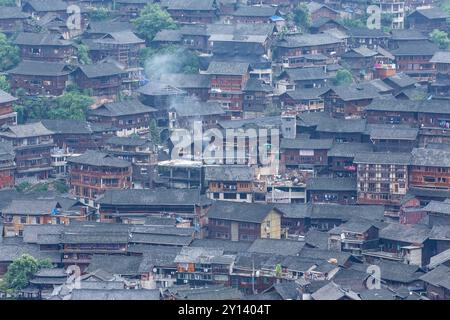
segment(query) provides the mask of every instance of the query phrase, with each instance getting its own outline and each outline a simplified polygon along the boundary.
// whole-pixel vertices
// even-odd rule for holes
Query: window
[[[25,217],[20,217],[20,222],[21,224],[25,224],[27,222],[27,218]]]

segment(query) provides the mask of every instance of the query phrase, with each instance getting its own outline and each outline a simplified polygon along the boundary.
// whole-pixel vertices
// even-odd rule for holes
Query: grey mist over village
[[[278,300],[297,300],[298,306],[320,300],[450,300],[450,0],[0,0],[0,300],[95,300],[162,301],[155,307],[164,308],[166,300],[175,300],[178,316],[212,318],[221,315],[270,315]],[[207,303],[229,301],[220,310]]]

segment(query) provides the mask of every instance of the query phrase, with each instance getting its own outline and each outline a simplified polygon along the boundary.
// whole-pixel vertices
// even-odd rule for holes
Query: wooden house
[[[71,67],[63,63],[57,62],[50,62],[38,61],[24,60],[17,66],[8,72],[10,79],[11,88],[12,92],[17,92],[18,89],[23,89],[27,95],[34,96],[59,96],[63,94],[69,80],[69,76],[73,71]]]
[[[130,162],[117,158],[108,154],[92,150],[88,150],[83,154],[79,156],[69,157],[67,160],[69,167],[69,181],[71,192],[74,196],[88,204],[92,204],[92,201],[109,189],[124,189],[131,188],[132,180],[132,166]]]
[[[70,41],[63,39],[59,34],[45,33],[35,33],[26,32],[22,33],[19,33],[14,42],[19,48],[22,60],[30,60],[52,62],[69,62],[75,54],[75,49],[73,45]]]
[[[281,239],[281,212],[270,205],[262,204],[252,204],[217,201],[211,207],[208,211],[208,226],[209,238],[216,239],[225,239],[233,241],[253,241],[257,239]]]

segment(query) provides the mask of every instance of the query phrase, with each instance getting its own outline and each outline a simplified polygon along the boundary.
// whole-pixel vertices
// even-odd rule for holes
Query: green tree
[[[339,86],[342,85],[348,85],[352,83],[353,82],[353,78],[351,72],[345,69],[342,69],[338,70],[334,79],[334,84]]]
[[[4,75],[0,75],[0,90],[2,90],[9,93],[10,91],[10,86],[9,82],[5,76]]]
[[[152,141],[155,145],[160,144],[160,131],[158,127],[155,119],[152,119],[149,125],[149,133]]]
[[[139,17],[133,20],[132,21],[136,28],[138,35],[145,39],[149,43],[155,36],[158,32],[164,29],[174,29],[178,26],[176,24],[167,11],[163,10],[159,5],[155,4],[147,4],[141,12]]]
[[[440,49],[446,49],[449,47],[450,43],[450,41],[446,32],[438,30],[439,29],[434,29],[430,34],[432,41],[438,45]]]
[[[93,99],[91,97],[81,94],[77,92],[69,92],[55,99],[55,107],[48,109],[48,119],[64,119],[81,120],[85,120],[88,107],[94,103]]]
[[[1,33],[0,34],[0,71],[4,71],[10,69],[20,62],[19,51],[17,47],[11,43],[11,41],[7,38],[5,34]]]
[[[311,25],[311,18],[308,7],[303,3],[299,3],[294,9],[292,13],[292,19],[296,25],[298,27],[303,31],[304,31],[308,30]]]
[[[21,182],[20,184],[16,185],[16,190],[19,192],[24,192],[31,186],[29,182]]]
[[[29,283],[29,281],[34,274],[42,268],[50,268],[53,266],[49,260],[39,260],[27,254],[23,254],[21,257],[13,261],[9,266],[7,272],[4,277],[4,285],[9,289],[15,290],[19,290],[25,288]]]
[[[340,23],[344,26],[348,28],[362,28],[366,27],[366,23],[364,22],[360,19],[355,19],[345,18],[340,20]]]
[[[393,14],[387,13],[382,13],[381,16],[381,26],[386,28],[390,30],[392,28],[392,24],[394,16]]]
[[[83,65],[92,63],[92,61],[89,55],[89,50],[87,46],[83,44],[79,44],[76,46],[77,52],[77,58],[79,63]]]
[[[56,180],[53,184],[53,185],[55,189],[58,193],[63,194],[67,193],[69,190],[69,189],[66,183],[62,180]]]
[[[107,9],[109,8],[101,7],[94,7],[90,9],[89,16],[92,21],[103,21],[108,19],[111,15],[111,10]]]
[[[17,6],[16,1],[17,0],[0,0],[0,7],[3,6],[12,7]]]

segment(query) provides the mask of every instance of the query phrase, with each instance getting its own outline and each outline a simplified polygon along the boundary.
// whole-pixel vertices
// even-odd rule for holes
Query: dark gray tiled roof
[[[152,42],[179,42],[183,39],[183,35],[180,30],[171,30],[165,29],[160,31],[159,31],[152,40]]]
[[[31,215],[50,215],[55,208],[60,207],[56,200],[12,200],[9,205],[2,209],[2,214],[10,214]]]
[[[310,229],[305,235],[305,243],[308,245],[318,249],[327,250],[328,248],[328,234],[325,232],[320,231],[312,229]]]
[[[350,142],[348,143],[335,143],[332,148],[328,151],[328,156],[331,157],[353,157],[357,154],[363,152],[369,152],[373,151],[373,145],[372,145],[368,143],[356,143]]]
[[[220,103],[212,101],[205,102],[190,98],[186,98],[185,100],[173,104],[172,109],[176,111],[178,117],[188,117],[215,116],[220,116],[226,113],[220,104]]]
[[[118,102],[106,103],[102,105],[96,109],[87,111],[89,115],[107,116],[109,117],[131,115],[137,114],[150,113],[156,111],[154,108],[147,106],[143,104],[137,99],[127,100]]]
[[[175,218],[166,217],[162,217],[150,216],[148,218],[147,216],[144,225],[149,226],[176,226],[176,222],[177,223]]]
[[[161,75],[160,81],[163,83],[174,86],[181,89],[197,88],[210,89],[210,75],[204,74],[177,74],[171,73],[173,74],[165,74]]]
[[[365,57],[373,57],[377,55],[377,52],[370,49],[366,47],[362,46],[361,47],[350,49],[352,50],[348,51],[342,55],[343,58],[360,57],[360,56]]]
[[[287,36],[279,41],[277,42],[277,46],[282,47],[292,48],[301,47],[313,46],[333,44],[341,43],[343,41],[330,35],[325,33],[320,34],[309,34],[297,35]]]
[[[239,203],[224,201],[215,201],[211,207],[208,212],[208,218],[213,219],[217,219],[235,221],[255,223],[261,223],[274,208],[274,206],[269,204],[247,203]]]
[[[32,8],[38,12],[47,12],[62,11],[66,11],[68,6],[67,5],[64,1],[60,0],[27,0],[26,3],[30,5]]]
[[[450,290],[450,268],[443,265],[441,265],[421,276],[420,279],[421,280],[434,286],[444,288],[448,290]]]
[[[379,98],[380,96],[377,89],[373,86],[367,83],[368,84],[353,84],[349,86],[334,86],[329,89],[334,92],[344,101],[350,101],[366,99],[372,99]]]
[[[278,204],[274,204],[275,208],[282,212],[284,218],[305,218],[310,216],[311,208],[311,204],[301,203],[296,204],[298,203],[287,204],[277,203]]]
[[[8,93],[0,89],[0,104],[4,104],[16,101],[17,99]]]
[[[362,152],[355,155],[353,162],[360,164],[390,164],[403,165],[407,165],[411,164],[411,154],[407,153],[380,152],[375,152],[365,153],[367,152]]]
[[[126,146],[130,146],[134,147],[143,146],[147,144],[152,143],[147,139],[132,136],[128,137],[122,137],[114,136],[106,140],[106,144],[109,145]]]
[[[413,85],[417,83],[416,79],[411,77],[404,73],[401,72],[386,78],[382,81],[389,83],[392,83],[401,88],[405,88]]]
[[[262,81],[258,79],[251,78],[249,79],[248,79],[243,90],[243,91],[250,92],[264,92],[268,93],[273,91],[272,87],[270,85],[266,84]]]
[[[120,68],[114,63],[110,62],[101,62],[97,63],[88,65],[82,65],[78,68],[89,78],[92,78],[105,77],[122,74],[125,71]]]
[[[320,118],[315,131],[321,132],[342,133],[361,133],[365,132],[366,128],[366,119],[342,119],[332,118],[331,116],[327,117]]]
[[[160,189],[146,190],[133,189],[129,190],[107,190],[103,196],[97,201],[98,204],[111,205],[179,205],[192,206],[201,203],[201,199],[198,190],[190,189]]]
[[[140,300],[160,300],[160,289],[140,289],[136,290],[122,289],[109,289],[104,290],[100,289],[74,289],[71,294],[70,300],[131,300],[135,301]]]
[[[228,254],[232,253],[233,254],[241,252],[246,252],[251,245],[251,242],[237,241],[224,240],[216,239],[195,239],[190,245],[191,247],[214,248],[218,249],[223,250],[224,254]]]
[[[74,156],[67,159],[68,163],[84,164],[85,165],[98,166],[113,167],[124,168],[131,167],[131,163],[127,161],[117,158],[109,154],[97,151],[92,150],[88,150],[83,154],[79,156]]]
[[[328,91],[328,87],[322,87],[320,88],[297,88],[293,91],[287,91],[285,94],[292,98],[292,99],[301,101],[302,100],[314,100],[312,99],[322,100],[322,99],[321,95],[327,91]]]
[[[64,228],[64,225],[56,225],[50,224],[48,225],[26,225],[24,226],[23,235],[23,241],[27,243],[40,243],[39,238],[41,236],[55,236],[59,237],[62,232]]]
[[[383,221],[384,217],[384,206],[380,205],[350,205],[328,204],[321,204],[317,203],[312,205],[310,211],[310,219],[334,219],[346,221],[357,218],[362,218],[374,221]]]
[[[331,78],[331,76],[325,72],[325,70],[321,67],[308,67],[306,68],[296,68],[288,69],[282,73],[284,73],[285,72],[291,81],[304,81],[313,80],[326,79]]]
[[[281,116],[271,116],[269,117],[262,117],[251,119],[235,120],[219,121],[219,124],[222,128],[227,129],[250,128],[248,127],[257,128],[266,128],[281,127]]]
[[[407,140],[411,140],[415,141],[417,138],[419,132],[419,128],[412,128],[408,126],[384,124],[380,125],[368,125],[368,130],[370,133],[370,139],[385,139],[392,140],[390,139]]]
[[[139,234],[156,234],[167,235],[186,236],[190,236],[192,237],[195,231],[194,228],[170,226],[154,226],[142,225],[132,226],[131,231],[132,235]]]
[[[114,21],[90,21],[86,33],[93,33],[106,34],[110,32],[114,32],[126,30],[130,30],[134,29],[132,24],[128,22]]]
[[[249,64],[248,63],[238,62],[226,62],[212,61],[209,65],[209,66],[206,72],[207,74],[216,75],[243,75],[247,74],[249,68]]]
[[[212,165],[205,167],[205,180],[208,181],[252,181],[255,176],[254,168],[246,166],[222,165]]]
[[[24,60],[18,64],[16,67],[8,71],[9,74],[18,75],[43,76],[61,76],[70,74],[72,71],[66,64],[57,62],[50,62],[32,61]]]
[[[392,40],[425,40],[429,38],[419,30],[409,29],[395,29],[391,30]]]
[[[348,28],[347,33],[348,33],[350,37],[357,38],[390,38],[390,34],[385,33],[385,32],[380,29],[372,29],[357,27],[350,27],[352,28]]]
[[[105,35],[99,39],[94,40],[94,43],[103,44],[129,45],[136,44],[144,44],[145,42],[144,40],[136,36],[137,35],[130,30],[121,30],[119,31],[109,32]]]
[[[268,6],[239,6],[236,11],[235,11],[231,14],[234,16],[257,17],[266,17],[268,18],[276,14],[277,10],[277,8],[276,7]]]
[[[10,262],[15,260],[24,254],[28,254],[38,259],[49,259],[54,263],[61,263],[61,254],[58,252],[50,252],[40,251],[39,246],[34,244],[25,244],[22,242],[17,242],[12,244],[8,244],[4,242],[5,243],[0,243],[0,261],[5,262]]]
[[[23,32],[18,34],[17,38],[13,41],[17,45],[43,46],[70,46],[71,42],[63,39],[61,35],[50,33],[37,33]]]
[[[30,15],[21,11],[21,8],[19,7],[13,6],[15,7],[2,6],[0,12],[0,19],[27,19]]]
[[[333,139],[289,139],[283,138],[281,139],[280,148],[283,149],[300,149],[321,150],[326,150],[331,148],[333,144]]]
[[[267,239],[256,239],[248,249],[248,252],[255,253],[261,253],[274,254],[286,256],[296,256],[301,251],[305,244],[304,242],[300,241],[289,240]]]
[[[412,152],[412,160],[411,165],[422,166],[445,167],[450,167],[450,151],[446,150],[437,149],[419,148],[415,148]]]
[[[4,136],[14,138],[22,138],[42,136],[52,135],[54,133],[49,130],[40,122],[34,122],[36,123],[22,124],[24,125],[9,126],[0,130],[0,136]]]
[[[137,247],[141,248],[142,256],[142,261],[139,267],[139,272],[141,273],[148,272],[152,271],[154,267],[167,267],[176,268],[175,258],[181,252],[181,247],[169,246],[140,245],[137,245]],[[130,253],[130,246],[129,251]],[[145,248],[142,247],[145,246]]]
[[[357,185],[356,178],[337,178],[319,177],[311,178],[307,180],[306,186],[307,190],[312,191],[357,191]]]
[[[450,64],[450,51],[439,51],[437,52],[436,52],[430,61],[432,63],[441,63]]]
[[[450,215],[450,202],[449,204],[446,200],[445,202],[437,201],[432,200],[423,208],[425,211],[435,213],[439,213],[443,214]]]
[[[166,1],[162,1],[161,5],[169,10],[179,10],[198,11],[213,10],[214,8],[214,0],[164,0]]]
[[[432,42],[428,41],[418,41],[414,41],[406,42],[399,42],[399,48],[392,50],[391,53],[395,56],[432,56],[440,49],[437,45]]]
[[[128,233],[111,232],[89,233],[68,233],[66,232],[62,234],[61,243],[66,244],[110,244],[115,243],[120,244],[124,244],[128,243],[129,237]]]
[[[412,15],[418,13],[422,15],[428,19],[445,19],[449,18],[449,16],[446,12],[446,11],[441,9],[437,7],[431,7],[429,8],[418,8],[413,12],[409,15]]]
[[[380,288],[382,289],[367,289],[363,291],[359,292],[359,294],[361,298],[361,300],[396,300],[395,295],[395,293],[385,288]]]
[[[52,120],[46,119],[40,121],[44,127],[56,134],[91,134],[93,132],[89,123],[85,121],[71,120]]]
[[[340,225],[335,227],[329,231],[327,232],[330,234],[334,234],[341,235],[342,233],[349,232],[353,232],[363,234],[373,227],[374,225],[373,221],[365,220],[366,219],[361,219],[355,218],[357,219],[352,219]]]
[[[380,230],[379,235],[380,239],[384,239],[398,241],[408,243],[421,244],[426,241],[429,237],[431,230],[429,227],[422,225],[406,225],[395,223],[390,223],[384,228]]]
[[[93,255],[91,259],[90,263],[86,271],[89,272],[94,271],[100,269],[115,275],[139,275],[138,269],[142,261],[142,256],[111,255]]]

